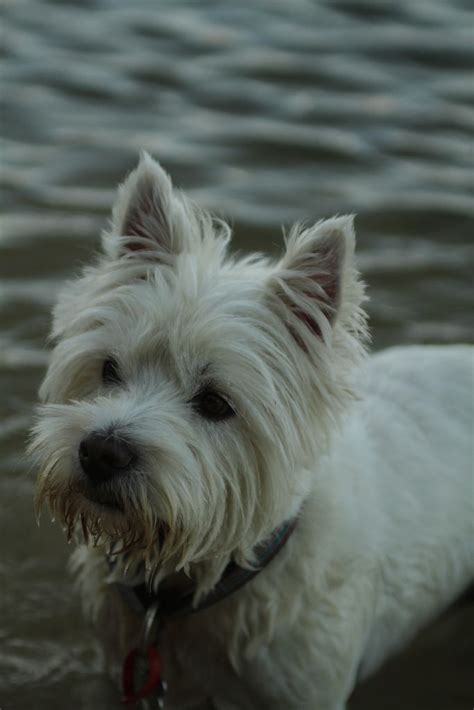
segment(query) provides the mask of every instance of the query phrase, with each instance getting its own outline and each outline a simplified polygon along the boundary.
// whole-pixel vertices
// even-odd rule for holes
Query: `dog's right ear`
[[[142,252],[157,259],[166,261],[168,257],[184,250],[187,246],[183,243],[188,231],[185,224],[188,212],[184,197],[174,190],[169,176],[149,154],[142,152],[137,168],[131,172],[119,188],[118,197],[112,212],[112,230],[104,237],[104,247],[109,256],[118,257],[131,252]]]

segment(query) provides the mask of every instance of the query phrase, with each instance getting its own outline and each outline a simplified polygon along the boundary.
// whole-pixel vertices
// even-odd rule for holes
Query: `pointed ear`
[[[352,304],[356,309],[362,298],[362,285],[358,282],[353,263],[355,240],[352,216],[344,216],[319,222],[310,228],[293,227],[286,243],[286,251],[271,279],[272,300],[287,324],[292,335],[303,349],[307,350],[308,336],[326,341],[331,337],[332,330],[336,322]]]
[[[178,253],[184,249],[183,238],[186,230],[181,229],[183,222],[186,218],[186,205],[183,197],[173,189],[170,178],[155,159],[143,151],[137,168],[131,172],[119,189],[118,196],[112,215],[112,229],[106,238],[106,250],[114,256],[119,256],[129,252],[155,252],[157,257]]]

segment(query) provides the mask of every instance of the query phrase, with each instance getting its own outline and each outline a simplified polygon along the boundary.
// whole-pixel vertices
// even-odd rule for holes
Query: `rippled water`
[[[116,184],[133,165],[141,148],[151,151],[196,200],[233,220],[238,248],[275,250],[281,242],[279,223],[351,211],[358,213],[360,265],[370,286],[370,310],[375,348],[398,342],[447,342],[472,339],[470,311],[474,213],[473,141],[474,108],[472,3],[441,0],[249,0],[212,2],[124,0],[8,0],[3,2],[2,147],[2,228],[0,240],[0,448],[2,459],[0,565],[3,612],[0,621],[0,707],[5,708],[114,708],[118,698],[103,675],[101,653],[90,631],[84,628],[65,568],[67,552],[59,530],[45,523],[37,531],[32,517],[32,482],[21,454],[37,387],[44,371],[49,310],[61,281],[88,258],[107,219]],[[467,707],[465,694],[449,695],[450,708]],[[427,700],[426,708],[448,708],[445,695]],[[425,707],[408,693],[403,708]],[[459,675],[450,680],[462,689]]]

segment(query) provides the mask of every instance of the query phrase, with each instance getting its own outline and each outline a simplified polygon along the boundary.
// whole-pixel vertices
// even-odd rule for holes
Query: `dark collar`
[[[163,589],[156,592],[151,591],[146,583],[142,583],[135,586],[128,586],[122,583],[115,583],[116,587],[127,604],[138,614],[144,615],[152,605],[157,605],[161,619],[197,612],[207,608],[224,599],[242,587],[266,567],[287,542],[297,523],[297,517],[285,522],[273,531],[269,538],[255,548],[256,565],[249,569],[241,567],[234,562],[228,564],[221,578],[215,586],[197,605],[193,605],[194,589],[178,590],[171,588]],[[114,564],[113,559],[108,558],[109,566],[113,569]]]

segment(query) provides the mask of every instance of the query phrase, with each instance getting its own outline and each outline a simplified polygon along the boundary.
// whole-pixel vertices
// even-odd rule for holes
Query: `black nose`
[[[107,434],[92,433],[82,440],[79,447],[79,457],[82,468],[92,482],[98,483],[105,481],[118,474],[123,473],[130,469],[136,459],[135,453],[132,447],[126,442],[112,434],[106,435]]]

